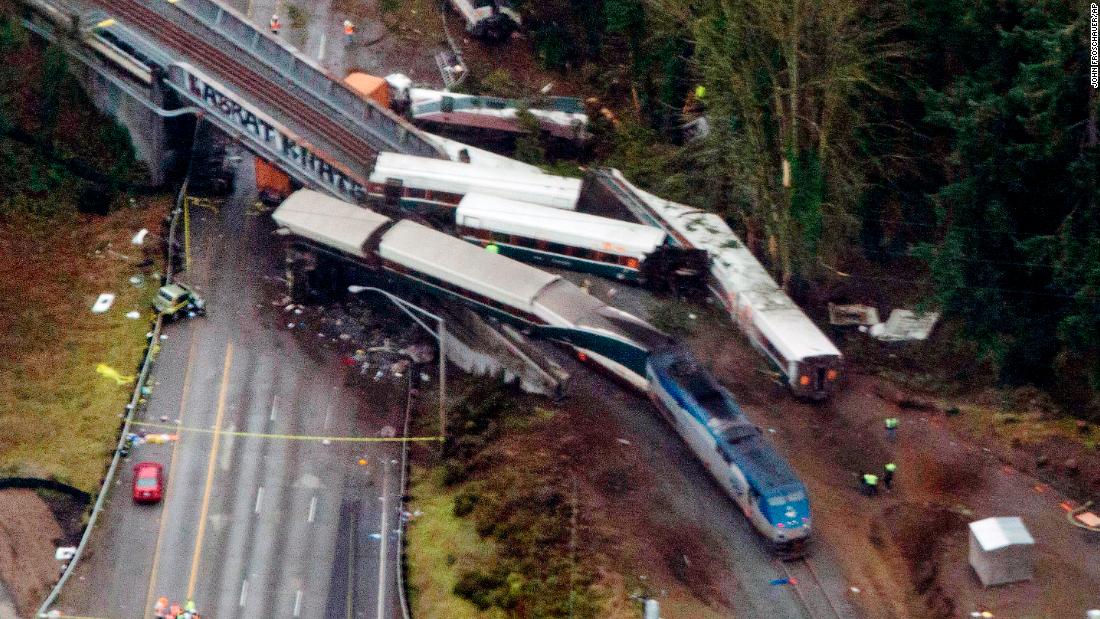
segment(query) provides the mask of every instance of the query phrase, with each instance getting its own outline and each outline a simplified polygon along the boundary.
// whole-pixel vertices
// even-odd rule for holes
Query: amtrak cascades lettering
[[[336,166],[322,158],[297,142],[294,138],[235,101],[193,74],[188,73],[188,88],[193,95],[203,101],[207,107],[217,112],[224,119],[240,127],[288,161],[296,163],[300,169],[305,170],[320,183],[334,188],[357,203],[366,199],[367,194],[363,184],[349,177]]]

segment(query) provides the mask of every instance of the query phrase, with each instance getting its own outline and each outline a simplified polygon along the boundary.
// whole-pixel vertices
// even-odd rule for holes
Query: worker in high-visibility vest
[[[898,418],[894,417],[885,418],[884,424],[886,431],[886,436],[888,441],[892,442],[896,440],[897,429],[899,424]]]
[[[897,469],[897,465],[891,461],[884,466],[883,483],[884,487],[888,490],[892,488],[893,477]]]
[[[154,606],[154,617],[157,619],[164,619],[168,608],[168,599],[164,596],[160,596]]]
[[[864,493],[869,496],[877,495],[878,489],[878,476],[872,473],[864,473],[862,476],[862,488]]]
[[[355,27],[353,23],[349,20],[345,19],[343,22],[343,30],[347,43],[351,43],[353,36],[355,32]]]
[[[281,29],[282,25],[277,14],[273,14],[271,18],[269,23],[269,27],[272,33],[277,35]]]

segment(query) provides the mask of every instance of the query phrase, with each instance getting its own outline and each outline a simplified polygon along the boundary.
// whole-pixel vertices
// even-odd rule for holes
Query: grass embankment
[[[154,232],[146,241],[154,256],[159,256],[159,221],[167,209],[167,202],[142,198],[137,208],[125,208],[102,218],[77,213],[78,195],[89,205],[104,209],[128,202],[119,192],[146,182],[145,168],[136,161],[129,134],[124,128],[98,113],[68,69],[67,57],[57,47],[45,47],[19,26],[11,2],[0,0],[0,51],[5,57],[0,73],[0,223],[0,474],[51,477],[92,493],[97,488],[106,459],[116,442],[119,420],[130,389],[96,373],[97,364],[106,363],[124,375],[134,374],[149,324],[148,299],[156,285],[150,277],[142,290],[127,281],[138,272],[143,252],[129,241],[142,226]],[[117,294],[113,307],[105,314],[90,313],[95,298],[104,291]],[[124,315],[134,309],[142,310],[142,319],[130,320]]]
[[[58,216],[42,220],[25,217],[0,217],[0,375],[0,470],[3,474],[54,478],[92,493],[98,487],[105,461],[117,442],[118,427],[132,388],[96,373],[96,365],[103,362],[129,377],[140,360],[151,315],[149,302],[158,282],[148,276],[142,289],[130,284],[128,278],[141,272],[135,261],[120,256],[141,259],[142,251],[129,243],[132,236],[144,226],[155,232],[168,204],[156,199],[151,207],[123,210],[106,217]],[[111,310],[103,314],[90,313],[97,295],[109,291],[117,295]],[[131,309],[142,312],[138,320],[124,317]],[[160,240],[150,234],[146,242],[157,248]]]
[[[410,603],[414,616],[426,618],[477,619],[492,615],[480,612],[473,604],[453,593],[459,578],[459,572],[468,566],[489,560],[494,553],[493,544],[480,538],[470,520],[455,516],[454,508],[459,489],[444,487],[442,469],[414,469],[411,492],[417,499],[415,506],[421,513],[408,530],[408,551]]]
[[[524,437],[533,438],[548,415],[507,389],[483,382],[467,393],[449,413],[450,432],[441,463],[415,481],[411,509],[423,512],[410,525],[409,564],[415,607],[429,617],[573,616],[578,619],[601,617],[606,596],[597,583],[598,576],[587,559],[590,546],[585,523],[577,520],[577,495],[566,470],[556,465],[550,452],[522,444]]]

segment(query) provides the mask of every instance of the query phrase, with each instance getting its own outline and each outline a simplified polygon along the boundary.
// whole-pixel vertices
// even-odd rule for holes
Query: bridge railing
[[[185,3],[151,3],[147,5],[192,33],[199,29],[215,32],[257,62],[253,69],[266,75],[270,80],[296,88],[338,112],[332,118],[351,130],[365,131],[372,145],[380,151],[391,151],[427,157],[440,157],[445,156],[435,145],[419,135],[417,130],[388,110],[360,96],[322,68],[286,44],[256,27],[234,11],[210,0],[189,0]]]

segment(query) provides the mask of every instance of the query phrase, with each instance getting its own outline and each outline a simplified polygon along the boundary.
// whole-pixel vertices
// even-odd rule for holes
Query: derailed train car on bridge
[[[478,313],[511,323],[540,337],[565,344],[635,388],[646,390],[645,362],[649,349],[670,343],[669,337],[636,317],[603,303],[567,280],[503,256],[493,254],[464,241],[409,220],[398,221],[315,192],[302,190],[289,197],[273,214],[276,223],[297,236],[337,252],[337,256],[375,267],[376,271],[398,287],[412,289],[470,306]]]
[[[743,413],[731,395],[683,348],[666,335],[636,317],[611,307],[563,279],[407,220],[401,222],[311,191],[297,191],[272,214],[280,227],[339,258],[373,266],[393,284],[467,304],[480,313],[516,324],[531,334],[565,344],[638,389],[648,393],[680,436],[749,520],[781,556],[789,559],[802,554],[811,530],[809,501],[803,486],[784,459]]]

